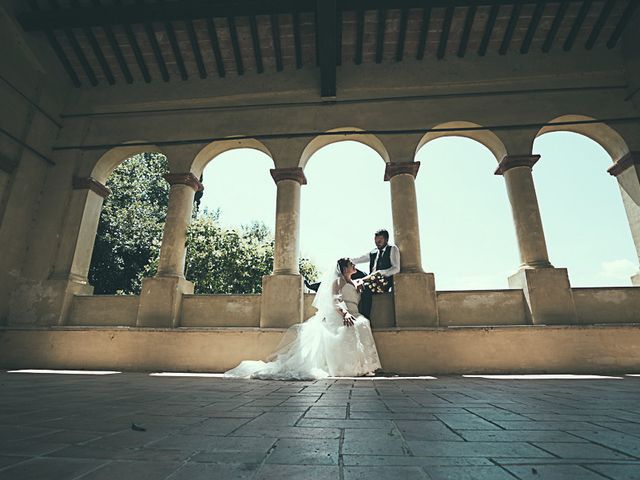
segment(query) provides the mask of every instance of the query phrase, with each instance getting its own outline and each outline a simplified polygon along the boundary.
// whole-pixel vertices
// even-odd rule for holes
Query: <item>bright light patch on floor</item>
[[[496,379],[501,380],[544,380],[563,379],[577,380],[600,379],[623,379],[623,377],[598,375],[561,374],[527,374],[523,375],[463,375],[463,377],[470,378]]]
[[[209,377],[218,378],[224,377],[224,373],[198,373],[176,372],[158,372],[156,373],[151,373],[150,376],[163,377],[204,377],[211,378]]]
[[[627,374],[624,376],[635,377],[640,377],[640,374]]]
[[[346,380],[344,379],[353,380],[372,380],[377,382],[380,381],[386,381],[409,380],[437,380],[437,378],[432,376],[369,376],[362,377],[327,377],[328,379],[337,380]]]
[[[20,373],[43,374],[50,374],[73,375],[110,375],[123,373],[119,371],[97,371],[75,370],[63,370],[41,369],[22,369],[20,370],[12,370],[7,373]]]

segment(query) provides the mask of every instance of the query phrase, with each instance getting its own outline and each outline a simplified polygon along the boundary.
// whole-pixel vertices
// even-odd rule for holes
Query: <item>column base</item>
[[[531,320],[534,325],[556,325],[577,324],[576,311],[567,270],[563,268],[546,268],[544,269],[523,269],[508,278],[509,287],[523,290]]]
[[[143,279],[138,310],[136,326],[141,327],[149,327],[172,328],[179,326],[182,300],[183,294],[193,294],[194,290],[194,284],[182,277],[152,277]]]
[[[74,295],[92,295],[94,288],[84,280],[65,277],[54,277],[44,281],[23,281],[13,293],[10,303],[8,325],[17,325],[61,326],[66,324],[73,301]]]
[[[397,328],[414,327],[438,327],[438,317],[435,286],[435,278],[433,273],[423,273],[400,273],[393,276],[394,307],[395,313],[395,323]]]
[[[287,328],[290,326],[303,321],[303,280],[301,275],[269,275],[263,277],[260,319],[260,328]]]
[[[631,278],[631,282],[633,286],[640,286],[640,272],[637,273],[630,277]]]

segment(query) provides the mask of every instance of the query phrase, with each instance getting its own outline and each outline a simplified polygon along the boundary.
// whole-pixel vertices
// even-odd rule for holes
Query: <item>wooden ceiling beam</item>
[[[445,12],[445,16],[443,22],[442,30],[438,47],[437,54],[437,58],[440,59],[444,58],[448,41],[449,35],[454,13],[455,7],[453,6],[448,6]]]
[[[482,39],[478,49],[478,55],[483,56],[486,54],[488,47],[490,41],[493,33],[493,31],[499,11],[500,5],[492,5],[490,11],[485,27]]]
[[[321,97],[326,97],[331,98],[336,96],[337,82],[337,0],[317,0],[316,5],[317,31],[319,60],[321,81]]]
[[[638,7],[640,7],[640,3],[636,0],[628,0],[627,5],[619,21],[607,42],[607,46],[609,49],[614,48],[617,44],[625,29],[629,21],[635,12]]]
[[[457,56],[461,58],[465,56],[467,48],[468,43],[475,18],[477,6],[470,6],[468,8],[460,44],[458,49]]]

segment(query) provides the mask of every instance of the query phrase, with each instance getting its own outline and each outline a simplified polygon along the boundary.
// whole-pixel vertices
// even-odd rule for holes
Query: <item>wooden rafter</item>
[[[479,56],[485,56],[493,31],[500,7],[499,5],[492,5],[485,26],[485,28],[481,42],[479,46],[478,53]]]
[[[568,35],[564,43],[563,48],[566,52],[571,49],[580,30],[592,4],[592,0],[584,0]]]
[[[236,70],[239,75],[244,75],[244,70],[243,61],[238,38],[235,17],[227,17],[227,20],[230,37],[236,65]]]
[[[336,0],[317,0],[316,7],[316,15],[318,30],[318,46],[320,70],[321,82],[321,97],[335,97],[337,88],[336,84],[337,78],[337,52],[336,43],[337,37],[336,33],[337,27]]]
[[[464,57],[467,47],[473,24],[475,19],[476,11],[477,8],[474,4],[468,7],[461,39],[457,53],[458,57]]]
[[[425,53],[430,21],[431,15],[431,8],[427,6],[423,8],[421,25],[420,30],[420,34],[416,56],[417,59],[420,60],[424,58]]]
[[[292,22],[294,38],[295,55],[296,67],[298,69],[302,68],[303,63],[302,60],[302,50],[301,41],[300,26],[299,13],[292,13]]]
[[[256,69],[258,73],[263,73],[264,69],[261,51],[259,35],[257,25],[256,17],[252,15],[249,18],[250,29],[255,61]]]
[[[627,5],[619,21],[607,42],[607,46],[609,49],[614,48],[617,44],[629,21],[635,12],[636,8],[640,7],[640,2],[633,0],[628,0]]]
[[[546,6],[546,1],[541,1],[537,3],[530,22],[522,44],[520,50],[521,54],[526,54],[529,50]]]
[[[519,19],[522,5],[519,3],[515,3],[512,8],[510,19],[508,24],[499,50],[499,54],[502,55],[506,54],[512,39],[515,28]]]
[[[83,51],[74,33],[71,28],[63,28],[63,31],[76,56],[90,83],[95,86],[98,84],[98,80]],[[53,11],[60,11],[60,7],[57,0],[49,0],[49,3]]]
[[[133,82],[133,77],[128,66],[121,49],[118,43],[115,35],[110,25],[105,24],[102,27],[105,34],[112,50],[115,56],[121,71],[124,77],[126,82],[130,84]],[[101,6],[100,0],[93,0],[93,5],[97,7]]]
[[[566,0],[562,0],[558,7],[555,17],[545,39],[542,49],[542,51],[546,53],[549,52],[552,47],[558,31],[561,25],[568,7],[570,3]]]
[[[400,61],[403,59],[405,42],[407,27],[409,10],[405,8],[401,12],[400,22],[398,30],[398,34],[396,50],[396,61]]]
[[[454,12],[455,7],[449,5],[445,12],[440,40],[437,53],[437,58],[440,59],[444,58],[445,54]]]
[[[356,14],[356,48],[354,62],[356,65],[360,65],[362,63],[363,55],[364,28],[364,10],[358,10]]]
[[[596,22],[586,42],[585,47],[588,50],[592,49],[600,34],[615,4],[615,0],[607,0],[605,4],[604,4]]]
[[[379,9],[378,12],[378,18],[376,40],[376,44],[375,63],[381,63],[383,59],[384,49],[384,39],[386,27],[386,15],[387,13],[385,9]]]
[[[101,48],[93,32],[90,27],[83,27],[83,32],[90,44],[93,52],[100,65],[101,69],[109,84],[111,85],[115,84],[115,78]],[[78,0],[71,0],[71,5],[75,8],[81,8]]]
[[[274,51],[276,62],[276,71],[283,71],[283,63],[282,56],[280,35],[279,20],[278,15],[274,14],[270,16],[271,30]]]
[[[208,17],[206,20],[207,30],[211,46],[216,62],[217,69],[219,77],[225,77],[226,72],[220,48],[219,41],[216,28],[212,18]]]
[[[201,79],[207,78],[207,74],[206,70],[199,45],[199,41],[192,20],[186,20],[185,23],[187,31],[198,70]]]

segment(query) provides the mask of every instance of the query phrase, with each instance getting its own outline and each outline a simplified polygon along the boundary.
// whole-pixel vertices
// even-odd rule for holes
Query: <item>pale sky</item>
[[[437,290],[486,289],[507,288],[507,277],[518,270],[519,258],[515,232],[503,177],[494,175],[497,161],[485,147],[470,139],[451,137],[431,141],[419,151],[416,158],[421,164],[416,183],[424,271],[435,272]],[[605,171],[612,161],[598,144],[577,134],[559,132],[544,135],[534,143],[534,152],[543,155],[534,168],[534,176],[550,258],[554,266],[568,268],[572,286],[631,285],[629,277],[637,271],[638,264],[617,181]],[[373,248],[373,231],[386,227],[393,237],[389,184],[383,181],[385,163],[375,151],[357,142],[345,141],[323,147],[311,158],[305,169],[308,184],[302,187],[301,216],[301,254],[311,259],[322,270],[341,256],[361,255]],[[269,173],[274,163],[265,153],[242,148],[219,155],[205,168],[203,205],[210,209],[221,208],[221,222],[231,228],[257,220],[274,229],[276,187]]]

